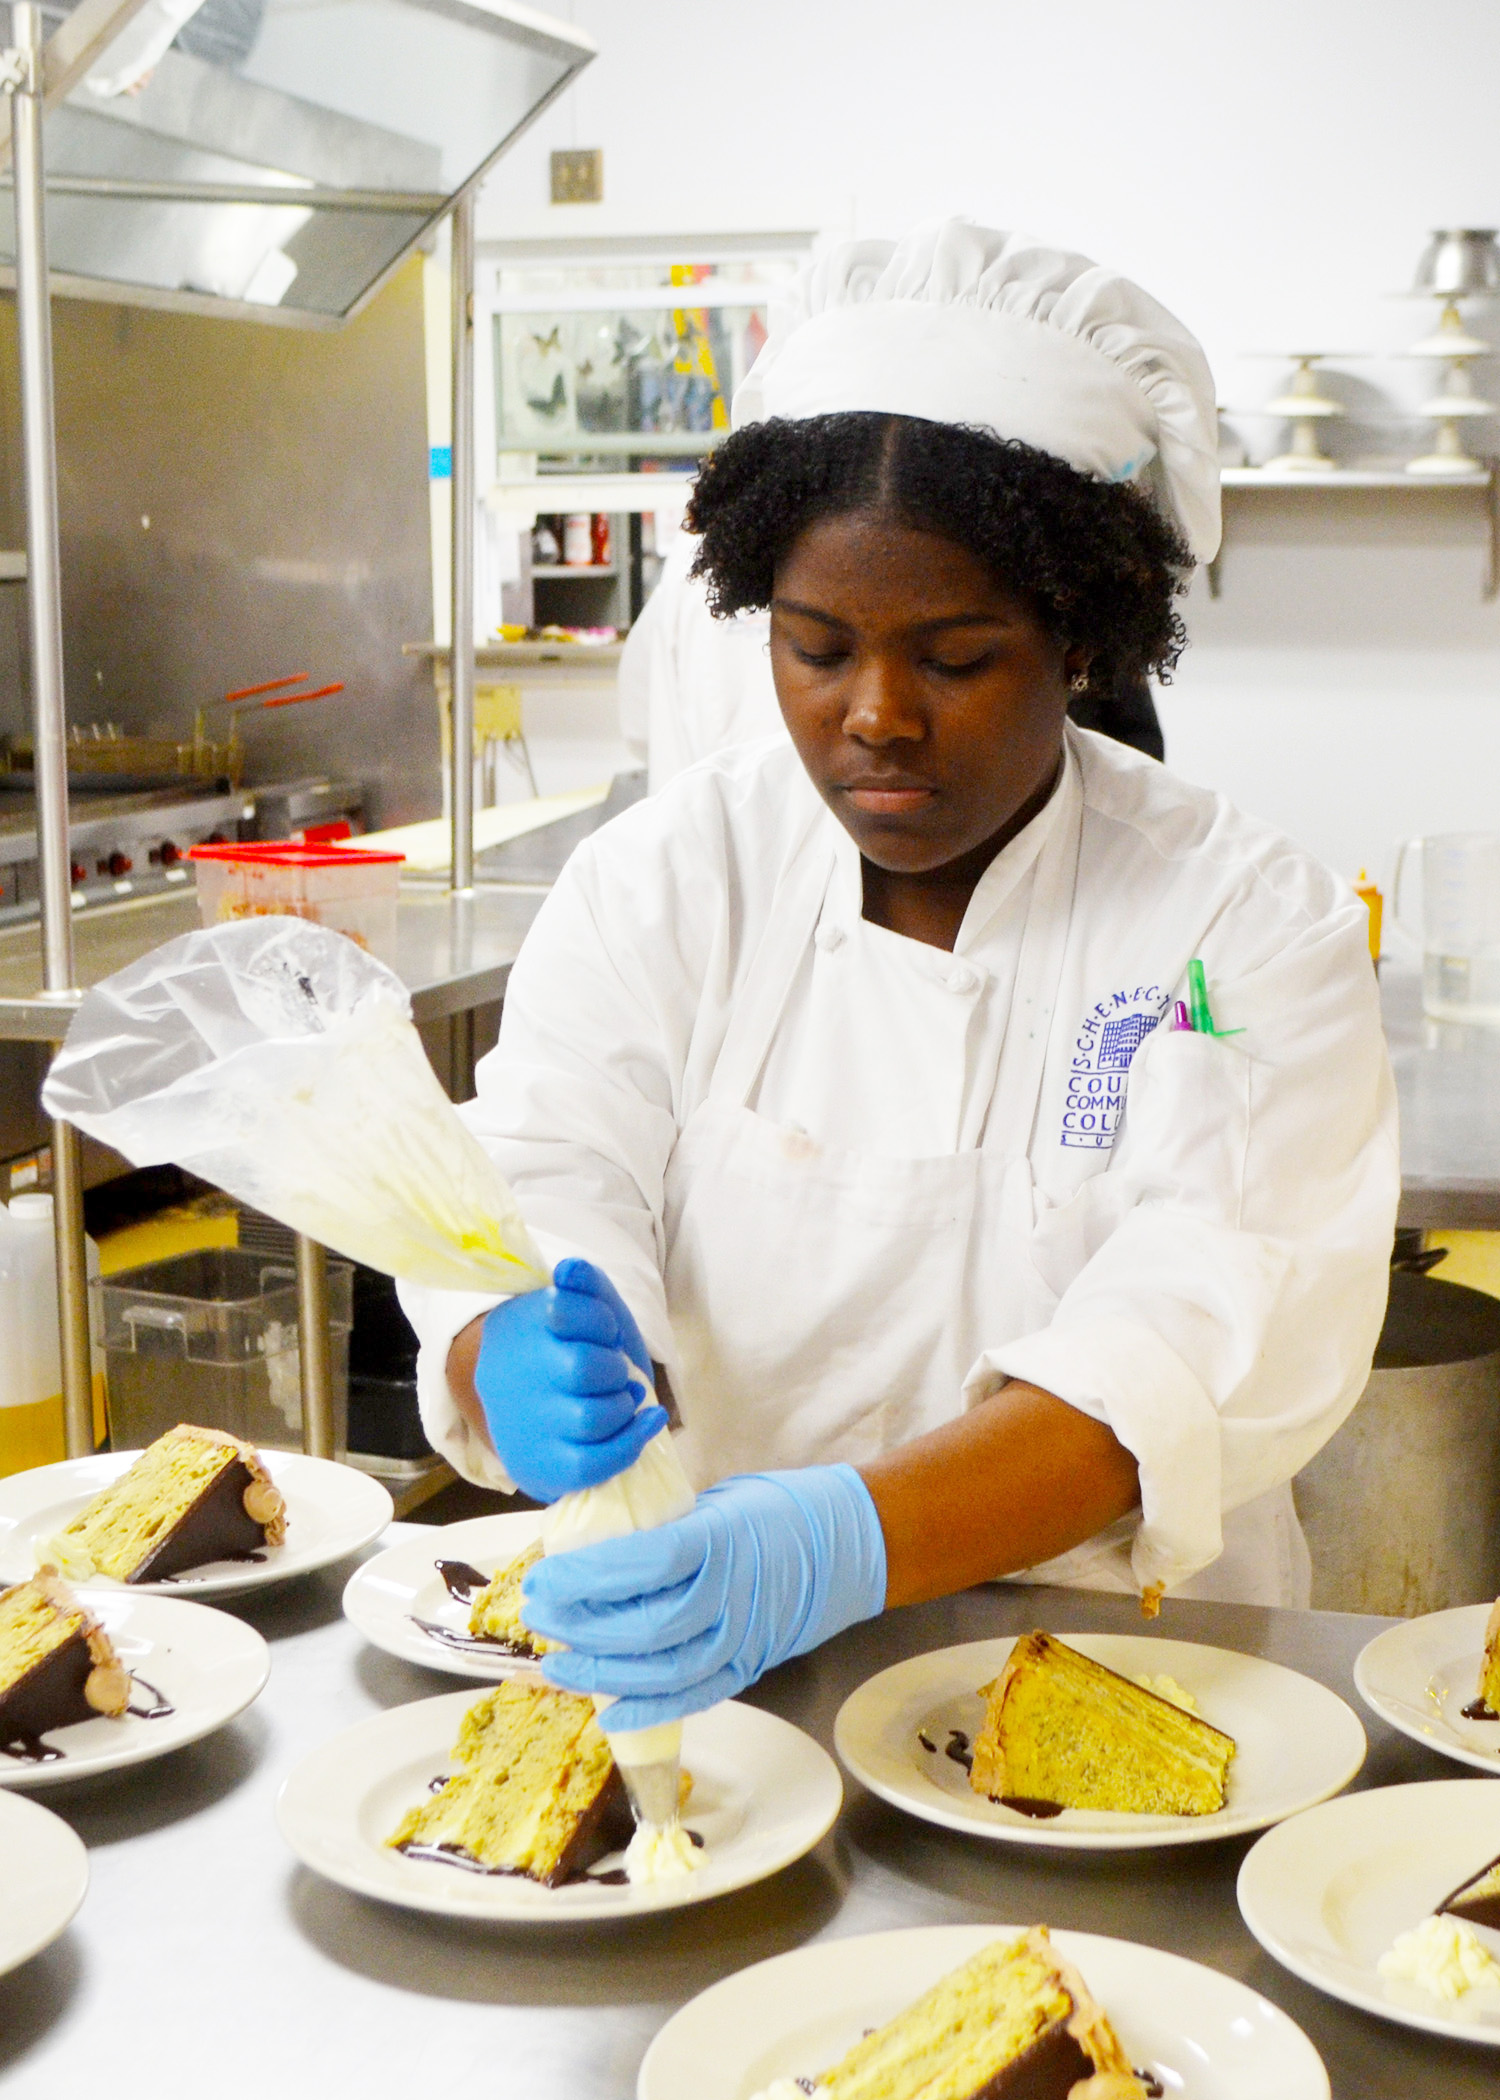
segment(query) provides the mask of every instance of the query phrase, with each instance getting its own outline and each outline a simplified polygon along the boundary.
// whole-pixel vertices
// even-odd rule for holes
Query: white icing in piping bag
[[[544,1553],[564,1552],[676,1520],[690,1512],[696,1499],[670,1434],[664,1430],[652,1438],[630,1468],[601,1485],[563,1496],[545,1511],[540,1532]],[[673,1722],[638,1731],[609,1731],[606,1714],[613,1698],[601,1694],[594,1699],[636,1817],[637,1830],[625,1857],[631,1882],[653,1880],[692,1871],[696,1854],[679,1821],[681,1722]],[[631,1383],[640,1389],[641,1406],[655,1404],[654,1390],[643,1372],[629,1364]]]

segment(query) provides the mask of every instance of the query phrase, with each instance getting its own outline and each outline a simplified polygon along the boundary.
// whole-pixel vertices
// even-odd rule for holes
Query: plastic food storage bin
[[[180,1422],[227,1431],[260,1446],[301,1450],[303,1439],[295,1270],[291,1265],[240,1249],[211,1247],[108,1276],[101,1285],[111,1436],[115,1448],[142,1447]],[[342,1458],[347,1448],[348,1346],[352,1315],[352,1267],[330,1258],[328,1280],[336,1453]]]
[[[207,844],[190,847],[203,926],[249,917],[285,914],[311,920],[343,933],[386,961],[394,959],[399,871],[405,856],[396,852],[257,842],[240,844]]]

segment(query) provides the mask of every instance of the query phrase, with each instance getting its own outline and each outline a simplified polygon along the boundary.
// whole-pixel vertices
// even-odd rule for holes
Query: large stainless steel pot
[[[1500,1300],[1459,1285],[1396,1270],[1379,1347],[1365,1392],[1351,1417],[1295,1481],[1294,1493],[1313,1559],[1312,1603],[1317,1608],[1414,1616],[1456,1605],[1492,1600],[1500,1591]]]

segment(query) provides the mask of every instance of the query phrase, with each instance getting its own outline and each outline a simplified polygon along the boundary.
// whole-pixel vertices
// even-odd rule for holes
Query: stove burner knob
[[[133,860],[123,852],[117,849],[110,854],[106,865],[108,874],[116,878],[122,877],[130,872],[133,866]]]
[[[71,878],[74,885],[79,885],[85,882],[88,876],[88,871],[85,864],[75,859],[71,863]]]
[[[181,850],[172,839],[166,839],[161,842],[158,857],[161,867],[168,868],[175,865],[181,859]]]
[[[212,845],[221,845],[227,843],[226,835],[221,830],[216,830],[209,833],[202,843]]]

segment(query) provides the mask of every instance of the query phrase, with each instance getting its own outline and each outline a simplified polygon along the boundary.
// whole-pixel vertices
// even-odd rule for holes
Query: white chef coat
[[[1394,1102],[1361,903],[1291,843],[1124,747],[1070,727],[1064,784],[980,881],[951,955],[863,920],[858,853],[781,740],[728,752],[693,769],[581,847],[541,912],[511,979],[499,1047],[483,1063],[467,1119],[512,1184],[546,1254],[584,1253],[612,1275],[673,1382],[699,1483],[751,1466],[867,1459],[1023,1378],[1109,1424],[1140,1463],[1142,1509],[1033,1575],[1093,1587],[1164,1587],[1259,1602],[1305,1602],[1308,1566],[1286,1483],[1338,1427],[1361,1391],[1381,1321],[1399,1181]],[[936,1269],[960,1186],[989,1261],[955,1330],[914,1358],[902,1279],[862,1310],[856,1337],[825,1327],[784,1380],[799,1404],[777,1408],[779,1334],[797,1326],[801,1278],[868,1244],[886,1255],[905,1246],[918,1296]],[[457,1417],[442,1371],[451,1337],[490,1301],[407,1289],[402,1295],[424,1346],[418,1380],[429,1437],[470,1477],[508,1486],[498,1463]],[[1222,1040],[1158,1029],[1194,955],[1205,964]],[[717,1279],[705,1298],[694,1186],[712,1187],[728,1145],[739,1183],[719,1177]],[[726,1269],[724,1247],[769,1218],[785,1240]],[[810,1203],[786,1206],[785,1175],[804,1162]],[[896,1216],[878,1219],[886,1176]],[[722,1197],[738,1186],[747,1226]],[[735,1391],[736,1350],[752,1365]]]
[[[617,672],[621,734],[634,756],[647,758],[652,793],[702,758],[742,743],[785,733],[769,666],[769,611],[744,612],[722,621],[710,615],[703,583],[687,573],[701,543],[696,536],[682,531],[668,551],[658,583],[626,638]]]

